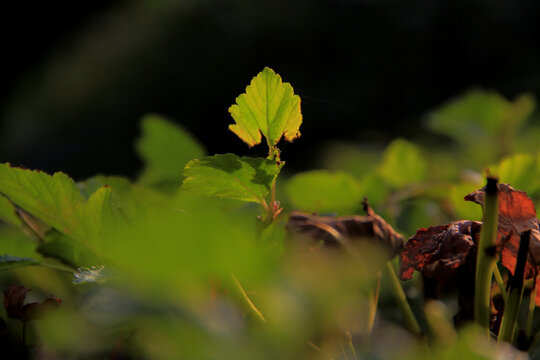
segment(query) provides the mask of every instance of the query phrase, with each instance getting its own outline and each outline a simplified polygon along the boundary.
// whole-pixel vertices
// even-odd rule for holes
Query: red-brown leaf
[[[20,285],[11,285],[8,289],[4,291],[4,303],[8,317],[24,321],[32,321],[43,317],[45,313],[60,306],[62,302],[61,299],[54,297],[49,297],[41,302],[34,302],[23,305],[26,295],[29,290]]]
[[[540,238],[539,225],[534,205],[531,199],[527,196],[526,192],[513,189],[509,184],[498,184],[499,198],[499,203],[498,236],[497,242],[498,250],[501,251],[501,260],[503,265],[513,274],[515,270],[520,240],[520,234],[525,231],[531,230],[531,239],[528,260],[525,271],[526,278],[532,278],[536,276],[538,264],[540,264]],[[485,193],[485,187],[466,196],[465,200],[475,202],[483,206]]]
[[[408,240],[403,251],[399,254],[400,264],[400,276],[402,280],[407,280],[412,278],[412,274],[416,270],[421,272],[428,277],[438,278],[447,276],[462,265],[465,261],[471,250],[476,248],[481,226],[480,222],[464,220],[444,225],[431,227],[427,229],[422,228],[418,230],[415,235]]]

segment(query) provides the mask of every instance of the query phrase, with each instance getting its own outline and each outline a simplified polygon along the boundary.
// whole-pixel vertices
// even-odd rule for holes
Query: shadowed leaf
[[[186,166],[184,170],[185,179],[183,185],[184,189],[200,195],[227,198],[250,202],[263,203],[265,198],[269,192],[273,183],[276,179],[279,172],[284,163],[283,162],[278,165],[275,161],[259,158],[239,157],[233,154],[220,154],[190,161]]]

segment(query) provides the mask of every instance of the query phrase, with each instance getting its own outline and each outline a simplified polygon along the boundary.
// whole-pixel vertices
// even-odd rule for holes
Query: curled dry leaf
[[[328,216],[318,216],[297,211],[293,211],[290,216],[287,226],[289,233],[306,236],[317,242],[323,241],[327,245],[337,245],[340,237],[351,242],[358,239],[373,239],[379,244],[387,249],[391,258],[398,254],[403,247],[403,237],[399,234],[387,223],[380,217],[372,212],[365,216],[358,216],[358,215],[334,217]]]
[[[482,223],[474,221],[464,220],[450,223],[445,225],[430,227],[426,229],[422,228],[418,230],[415,235],[408,240],[403,251],[399,254],[400,266],[400,276],[402,280],[412,279],[412,275],[415,270],[422,272],[425,276],[435,278],[446,277],[462,265],[464,264],[470,252],[476,248]]]
[[[539,224],[534,205],[531,199],[527,196],[526,192],[517,190],[506,184],[498,184],[499,198],[499,208],[498,231],[497,247],[501,254],[501,262],[513,275],[515,270],[520,240],[520,234],[525,231],[531,230],[531,240],[529,250],[528,260],[525,271],[526,278],[532,278],[536,276],[540,262],[540,239]],[[465,200],[474,202],[483,206],[485,194],[485,187],[465,196]]]
[[[41,318],[49,311],[57,308],[61,305],[62,301],[60,298],[50,297],[41,302],[34,302],[24,305],[26,294],[29,290],[22,286],[16,285],[11,285],[8,289],[4,291],[4,304],[8,317],[24,321],[29,321]]]

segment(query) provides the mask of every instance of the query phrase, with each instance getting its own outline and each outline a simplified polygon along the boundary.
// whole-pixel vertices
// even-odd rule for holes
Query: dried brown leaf
[[[409,239],[399,257],[400,261],[400,276],[402,280],[407,280],[412,278],[412,274],[416,270],[421,272],[428,277],[437,278],[446,277],[463,264],[470,252],[476,248],[481,226],[480,222],[466,220],[462,220],[439,226],[418,229],[414,236]]]
[[[61,305],[62,301],[60,298],[50,297],[41,302],[34,302],[24,305],[26,294],[29,290],[22,286],[18,285],[11,285],[8,289],[4,291],[4,306],[9,317],[23,321],[32,321],[41,318],[49,311],[57,308]]]
[[[303,235],[311,239],[315,242],[323,241],[327,245],[338,245],[338,236],[349,241],[354,241],[360,239],[364,239],[375,240],[376,243],[381,245],[389,251],[390,257],[394,257],[403,247],[403,237],[399,234],[387,223],[380,217],[373,213],[366,216],[361,216],[357,215],[336,217],[326,216],[319,216],[296,211],[292,211],[287,226],[289,233]]]

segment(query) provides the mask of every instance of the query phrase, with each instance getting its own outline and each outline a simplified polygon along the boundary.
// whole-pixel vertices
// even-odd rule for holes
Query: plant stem
[[[498,180],[496,178],[488,177],[485,189],[485,196],[483,212],[483,222],[481,234],[477,252],[475,293],[474,300],[474,316],[477,323],[484,329],[485,333],[489,336],[490,332],[490,309],[491,299],[490,295],[493,273],[496,263],[494,247],[496,243],[498,220],[498,193],[497,184]]]
[[[232,273],[231,275],[241,294],[244,299],[248,305],[250,309],[261,321],[266,322],[266,320],[262,313],[255,305],[251,300],[246,292],[240,283],[237,279]]]
[[[380,292],[381,282],[381,276],[382,276],[381,272],[378,272],[377,277],[375,288],[370,292],[369,297],[369,306],[370,306],[367,325],[366,330],[367,335],[370,336],[373,328],[374,322],[376,315],[379,296]]]
[[[390,284],[392,292],[404,318],[405,325],[416,335],[421,336],[421,331],[417,321],[407,300],[406,296],[399,280],[394,270],[390,261],[388,261],[386,265],[383,269],[384,273],[383,275],[390,279]]]
[[[496,266],[495,265],[494,272],[494,276],[500,291],[501,295],[502,296],[505,303],[507,302],[508,296],[504,282],[502,276],[498,267]]]
[[[536,306],[536,295],[537,293],[536,278],[534,278],[530,294],[529,303],[526,326],[526,336],[529,340],[530,339],[532,334],[532,328],[534,315],[534,311]]]
[[[522,233],[514,275],[511,279],[510,290],[508,297],[508,301],[505,305],[505,307],[498,339],[499,342],[505,341],[509,342],[512,340],[518,315],[523,292],[525,265],[526,265],[530,241],[530,230]]]

